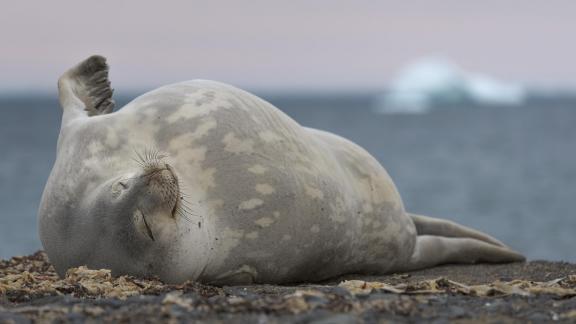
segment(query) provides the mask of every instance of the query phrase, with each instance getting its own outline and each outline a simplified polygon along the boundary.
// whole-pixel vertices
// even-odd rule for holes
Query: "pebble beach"
[[[113,277],[109,270],[80,267],[69,270],[64,278],[59,278],[43,252],[39,251],[34,254],[0,261],[0,323],[57,322],[165,322],[300,323],[372,323],[385,321],[402,322],[536,322],[551,321],[568,323],[576,321],[576,264],[561,262],[533,261],[525,263],[490,265],[447,265],[414,272],[381,276],[350,275],[319,283],[288,285],[262,285],[218,287],[189,282],[178,285],[168,285],[154,278],[141,279],[128,276]]]

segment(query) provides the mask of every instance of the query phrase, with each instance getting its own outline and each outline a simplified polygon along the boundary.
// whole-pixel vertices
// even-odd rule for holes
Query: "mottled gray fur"
[[[56,162],[44,192],[39,213],[40,237],[51,260],[60,274],[70,267],[82,265],[111,268],[115,274],[156,275],[167,281],[176,282],[190,279],[216,283],[275,283],[320,280],[347,273],[387,273],[424,267],[446,262],[517,261],[523,258],[487,235],[458,225],[442,227],[443,221],[407,214],[393,182],[379,163],[362,148],[334,134],[303,127],[269,103],[249,93],[222,83],[198,80],[165,86],[139,97],[117,112],[90,113],[93,101],[109,103],[111,92],[91,89],[107,82],[90,85],[90,73],[100,73],[84,66],[98,63],[102,71],[108,71],[102,57],[92,57],[64,75],[61,80],[60,95],[64,113]],[[137,223],[141,217],[137,212],[158,193],[142,180],[147,176],[133,158],[147,148],[167,155],[159,167],[170,175],[161,165],[169,165],[180,186],[181,212],[184,217],[178,217],[168,208],[157,208],[148,217],[149,226],[158,238],[151,240]],[[82,93],[102,94],[102,98],[82,98]],[[466,243],[451,241],[451,237],[466,237]],[[430,253],[438,249],[444,250],[437,257]]]

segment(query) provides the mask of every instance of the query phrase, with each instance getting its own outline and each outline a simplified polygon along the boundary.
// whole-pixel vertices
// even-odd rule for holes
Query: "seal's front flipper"
[[[472,238],[461,238],[445,237],[430,235],[420,235],[417,236],[415,249],[411,257],[409,265],[404,270],[416,270],[431,267],[442,264],[469,264],[481,262],[492,263],[521,262],[525,261],[525,257],[509,248],[496,245],[480,240]]]
[[[112,112],[114,105],[112,97],[113,90],[108,79],[108,66],[104,57],[95,55],[90,57],[68,71],[60,77],[58,83],[60,103],[64,111],[64,118],[69,120],[73,118],[106,114]]]

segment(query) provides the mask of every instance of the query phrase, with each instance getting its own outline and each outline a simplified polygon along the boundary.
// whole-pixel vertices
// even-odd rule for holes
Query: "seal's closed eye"
[[[142,211],[140,211],[147,233],[147,234],[153,242],[155,239],[149,224],[148,223],[146,219],[146,217]]]

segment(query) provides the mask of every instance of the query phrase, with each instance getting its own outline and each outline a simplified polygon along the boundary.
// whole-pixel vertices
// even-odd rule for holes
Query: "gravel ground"
[[[125,276],[113,278],[108,270],[90,270],[83,267],[70,270],[65,278],[58,278],[42,251],[29,256],[0,261],[0,323],[26,323],[32,321],[94,322],[111,321],[136,322],[185,322],[280,323],[289,322],[304,323],[419,322],[532,322],[537,323],[549,321],[576,323],[576,264],[540,261],[500,265],[452,265],[408,273],[384,276],[347,276],[318,284],[307,284],[287,286],[261,285],[226,287],[216,287],[190,282],[180,285],[167,285],[155,279],[142,279]]]

